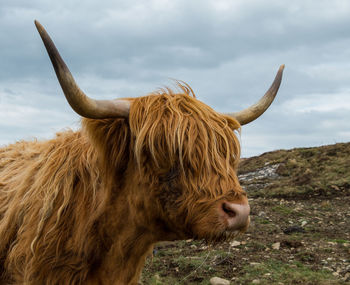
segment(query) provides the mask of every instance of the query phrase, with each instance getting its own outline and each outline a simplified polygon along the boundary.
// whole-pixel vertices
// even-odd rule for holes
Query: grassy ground
[[[158,244],[153,257],[149,258],[142,276],[141,284],[210,284],[210,278],[216,276],[229,280],[233,284],[350,284],[350,143],[319,147],[277,151],[264,154],[260,156],[242,160],[240,167],[240,179],[250,198],[251,211],[251,225],[247,233],[232,242],[210,247],[199,241],[182,241]]]

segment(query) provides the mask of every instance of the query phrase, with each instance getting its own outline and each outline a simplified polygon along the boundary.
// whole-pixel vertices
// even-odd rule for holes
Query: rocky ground
[[[257,157],[241,160],[239,177],[250,198],[251,212],[251,225],[247,233],[232,242],[209,247],[202,242],[190,240],[159,244],[153,257],[148,260],[142,276],[141,284],[303,284],[350,284],[350,143],[314,148],[307,148],[270,152]]]

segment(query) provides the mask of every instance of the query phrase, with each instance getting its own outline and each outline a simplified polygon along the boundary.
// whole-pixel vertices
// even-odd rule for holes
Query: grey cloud
[[[286,102],[293,99],[308,98],[317,101],[315,94],[328,95],[343,93],[344,97],[350,97],[349,43],[350,5],[349,1],[295,1],[288,3],[276,0],[252,1],[184,1],[137,0],[113,1],[89,1],[80,2],[63,0],[54,2],[39,0],[3,0],[0,9],[0,96],[19,96],[36,102],[40,108],[48,108],[59,113],[70,112],[63,98],[45,50],[33,24],[33,19],[38,19],[47,29],[82,88],[93,97],[104,98],[136,96],[144,95],[165,84],[170,85],[169,77],[184,80],[192,86],[199,99],[221,112],[234,111],[252,104],[267,90],[280,64],[286,63],[285,74],[278,97],[266,115],[242,130],[242,140],[245,156],[269,149],[325,143],[350,139],[342,120],[348,123],[350,114],[337,109],[330,113],[324,112],[296,113],[286,107]],[[28,133],[19,122],[10,131],[8,126],[0,125],[0,134],[12,132],[17,136],[1,135],[1,143],[6,143]],[[65,126],[73,124],[75,116],[67,120],[56,118],[31,131],[32,135],[46,133],[50,126]],[[42,112],[42,121],[47,114]],[[318,122],[330,122],[325,125]]]

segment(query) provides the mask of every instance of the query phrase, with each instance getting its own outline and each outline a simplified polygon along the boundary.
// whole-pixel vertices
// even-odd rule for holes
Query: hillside
[[[282,150],[265,153],[259,156],[245,159],[240,163],[239,174],[240,181],[247,191],[250,197],[257,197],[304,198],[308,198],[318,196],[340,196],[349,194],[350,182],[350,143],[339,143],[339,144],[310,148],[300,148],[289,150]]]
[[[251,207],[251,225],[247,233],[232,242],[210,247],[201,242],[192,240],[158,244],[153,257],[148,259],[142,278],[142,284],[210,284],[209,279],[216,276],[229,280],[231,284],[276,284],[280,285],[295,284],[350,284],[350,142],[320,147],[274,151],[243,160],[240,165],[239,176],[242,185],[247,191]]]

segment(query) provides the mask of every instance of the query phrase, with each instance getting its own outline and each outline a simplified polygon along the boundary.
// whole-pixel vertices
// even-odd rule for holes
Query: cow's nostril
[[[223,203],[222,206],[223,211],[230,217],[234,217],[236,216],[236,212],[230,207],[225,203]]]
[[[248,204],[242,204],[234,203],[226,201],[222,201],[219,206],[219,210],[221,214],[220,216],[223,220],[229,230],[239,230],[247,228],[247,227],[249,223],[249,218],[250,208]]]

